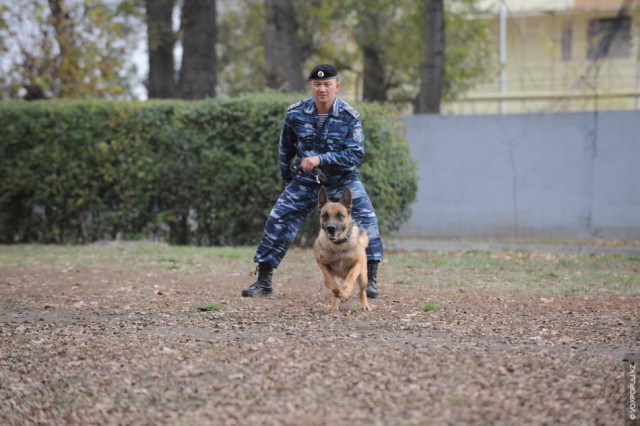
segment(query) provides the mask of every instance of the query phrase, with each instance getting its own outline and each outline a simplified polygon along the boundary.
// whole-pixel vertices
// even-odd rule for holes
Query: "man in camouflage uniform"
[[[383,259],[383,248],[379,232],[377,218],[367,193],[359,178],[357,167],[361,164],[364,154],[364,135],[358,112],[335,95],[341,86],[335,66],[324,64],[314,68],[309,76],[309,83],[313,96],[290,106],[286,114],[279,141],[279,164],[282,177],[288,185],[279,197],[266,222],[262,240],[257,249],[254,259],[258,264],[258,278],[256,282],[241,292],[244,297],[268,296],[273,292],[271,280],[273,271],[280,263],[305,220],[317,205],[320,186],[324,184],[330,199],[337,201],[347,186],[351,189],[353,197],[352,216],[361,229],[367,232],[370,243],[366,250],[368,261],[368,284],[366,290],[368,298],[376,298],[379,292],[376,286],[378,263]]]

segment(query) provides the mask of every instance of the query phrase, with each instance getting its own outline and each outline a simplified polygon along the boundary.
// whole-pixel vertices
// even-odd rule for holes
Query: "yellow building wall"
[[[503,110],[507,113],[517,113],[630,109],[640,110],[640,7],[628,12],[631,19],[631,43],[629,56],[624,58],[607,58],[596,61],[588,58],[588,23],[590,19],[615,17],[618,11],[596,12],[552,13],[511,17],[507,21],[506,91]],[[498,74],[493,80],[477,87],[459,101],[444,105],[443,112],[448,113],[499,113],[500,96]],[[571,32],[571,57],[563,60],[563,34],[569,27]],[[498,61],[499,27],[497,18],[492,22],[496,51],[496,61]]]

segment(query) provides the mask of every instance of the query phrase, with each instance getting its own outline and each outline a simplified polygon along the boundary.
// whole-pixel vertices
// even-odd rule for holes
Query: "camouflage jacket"
[[[364,135],[358,112],[341,99],[336,97],[328,116],[320,129],[317,123],[317,109],[313,98],[306,99],[292,105],[288,108],[281,132],[279,144],[279,164],[282,178],[287,182],[294,178],[303,183],[316,183],[316,177],[310,173],[305,173],[300,170],[292,170],[291,163],[296,156],[300,159],[318,155],[320,159],[320,170],[327,178],[327,184],[331,185],[358,174],[357,167],[361,164],[364,154]]]

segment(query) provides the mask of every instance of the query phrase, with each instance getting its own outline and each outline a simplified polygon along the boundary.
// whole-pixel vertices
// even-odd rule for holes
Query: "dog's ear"
[[[340,201],[348,210],[350,212],[352,208],[352,195],[351,191],[349,187],[346,187],[343,193]]]
[[[318,208],[320,208],[320,209],[326,204],[328,200],[328,196],[326,190],[324,186],[321,186],[320,191],[318,197]]]

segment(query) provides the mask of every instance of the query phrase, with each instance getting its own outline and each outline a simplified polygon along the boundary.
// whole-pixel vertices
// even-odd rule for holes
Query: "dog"
[[[367,259],[365,250],[369,242],[367,232],[361,231],[351,216],[352,204],[352,194],[349,186],[345,189],[339,202],[330,202],[325,187],[321,186],[318,198],[318,205],[320,220],[320,230],[314,244],[314,252],[317,263],[323,274],[324,285],[332,291],[333,297],[330,307],[331,312],[337,311],[341,301],[346,301],[352,294],[356,280],[359,286],[359,297],[364,311],[371,311],[365,290],[367,285]],[[344,281],[342,285],[338,284],[337,277]]]

